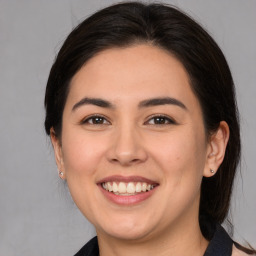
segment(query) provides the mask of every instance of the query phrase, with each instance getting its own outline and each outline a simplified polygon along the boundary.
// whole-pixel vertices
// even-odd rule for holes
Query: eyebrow
[[[180,101],[174,98],[168,97],[165,97],[161,98],[154,98],[141,101],[138,106],[140,108],[150,107],[154,106],[165,105],[175,105],[180,107],[185,110],[187,110],[186,106]],[[90,98],[86,97],[82,99],[73,106],[72,111],[74,111],[78,108],[84,105],[93,105],[98,106],[103,108],[107,108],[114,109],[115,107],[111,102],[98,98]]]
[[[149,107],[163,105],[167,105],[167,104],[171,105],[175,105],[182,108],[182,109],[187,110],[187,107],[180,101],[174,98],[168,97],[164,97],[162,98],[154,98],[146,100],[143,101],[139,103],[139,108]]]
[[[72,111],[73,111],[80,107],[84,105],[93,105],[98,106],[104,108],[114,108],[114,105],[108,101],[102,99],[96,98],[90,98],[86,97],[82,99],[73,106]]]

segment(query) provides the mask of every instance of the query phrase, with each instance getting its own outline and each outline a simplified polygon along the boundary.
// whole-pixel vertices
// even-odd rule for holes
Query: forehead
[[[181,100],[187,98],[188,101],[196,100],[190,86],[189,77],[184,67],[181,62],[168,52],[155,46],[143,44],[141,45],[135,45],[124,48],[114,48],[102,51],[92,58],[76,73],[71,82],[71,86],[68,98],[74,101],[86,96],[91,97],[100,97],[107,98],[114,101],[130,99],[136,100],[143,100],[143,98],[148,98],[157,96],[161,97],[166,96],[175,97]]]

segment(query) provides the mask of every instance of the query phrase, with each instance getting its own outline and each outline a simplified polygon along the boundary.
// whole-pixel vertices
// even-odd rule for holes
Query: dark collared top
[[[217,224],[215,227],[214,233],[212,234],[212,238],[204,254],[204,256],[231,256],[232,252],[233,241],[232,240],[224,229],[221,225]],[[80,251],[75,254],[75,256],[98,256],[99,254],[99,249],[98,244],[97,237],[94,237],[79,250]]]

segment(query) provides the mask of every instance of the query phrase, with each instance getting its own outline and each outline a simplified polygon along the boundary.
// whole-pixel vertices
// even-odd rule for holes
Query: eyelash
[[[93,115],[91,116],[90,116],[82,120],[80,123],[81,124],[97,125],[103,125],[110,124],[110,122],[106,119],[107,118],[101,115]],[[91,123],[88,121],[93,120],[95,121],[97,118],[103,120],[103,122],[105,122],[106,120],[107,123]]]
[[[160,119],[164,121],[164,123],[159,123],[149,124],[152,125],[166,125],[177,124],[173,119],[164,115],[158,114],[152,116],[144,123],[147,124],[148,122],[148,125],[151,120],[157,121],[155,120]]]
[[[177,124],[173,119],[164,115],[157,114],[155,115],[150,117],[144,124],[155,125],[166,125]],[[81,124],[98,125],[107,125],[111,124],[104,116],[100,115],[93,115],[84,119],[80,122]],[[155,123],[151,124],[150,123],[151,120],[153,120],[156,122],[157,122],[160,121],[160,123]],[[97,123],[97,118],[101,120],[98,120],[104,123]],[[96,121],[96,123],[91,122],[89,121],[94,121],[92,120]],[[161,123],[161,122],[165,122],[163,123]],[[158,118],[158,121],[157,120]]]

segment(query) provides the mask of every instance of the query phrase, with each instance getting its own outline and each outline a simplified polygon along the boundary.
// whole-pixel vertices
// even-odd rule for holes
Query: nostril
[[[116,163],[126,166],[125,165],[129,166],[130,165],[136,164],[140,162],[142,162],[144,161],[138,158],[134,158],[126,156],[127,157],[117,157],[109,159],[111,161],[109,162]]]
[[[146,151],[142,146],[138,144],[138,141],[133,140],[133,143],[130,141],[127,142],[127,140],[123,141],[117,140],[117,142],[112,145],[109,149],[106,155],[109,161],[113,163],[117,163],[121,165],[125,165],[138,164],[138,163],[146,161],[147,157],[147,155]]]

